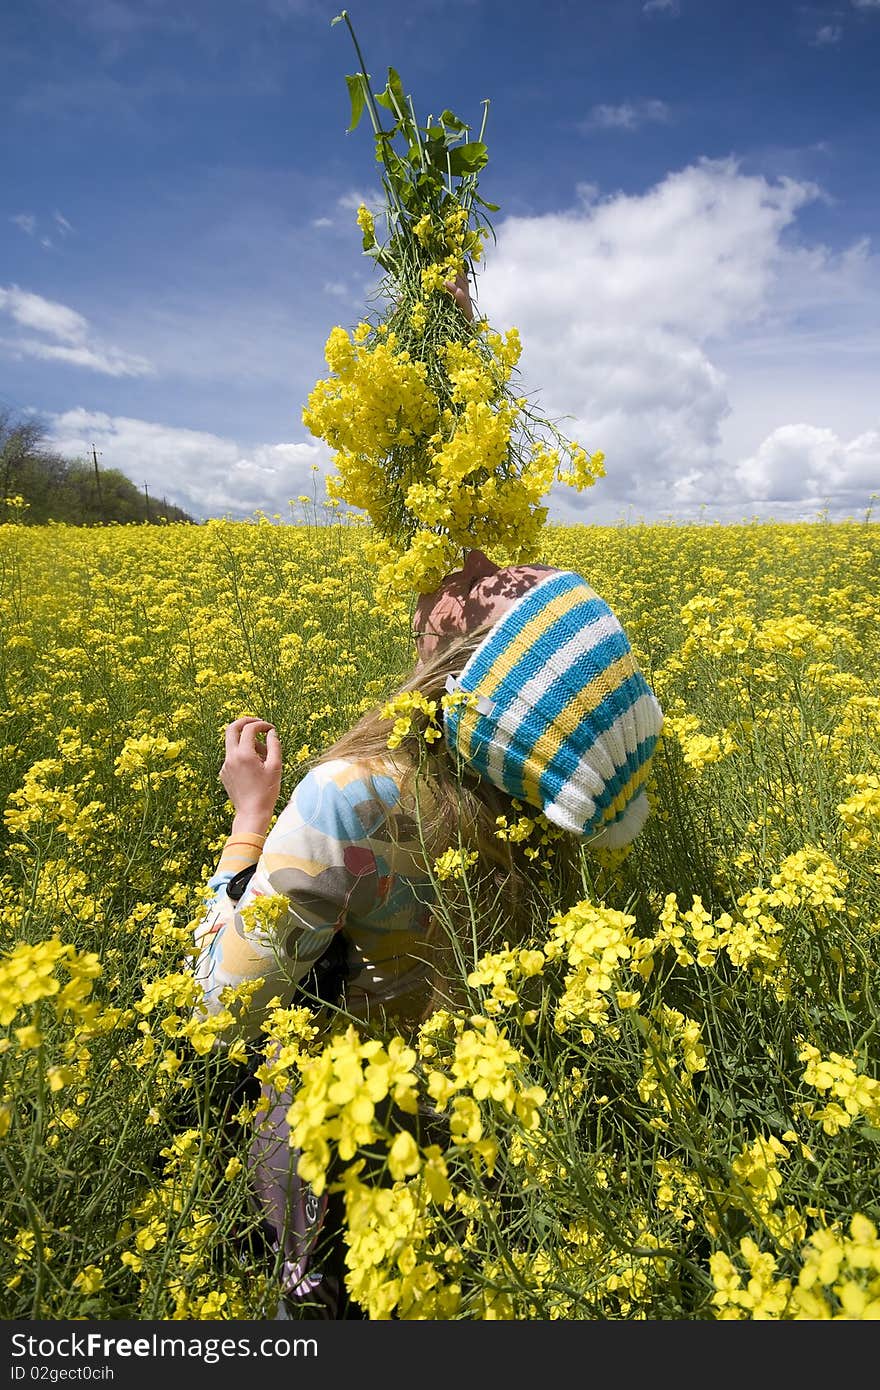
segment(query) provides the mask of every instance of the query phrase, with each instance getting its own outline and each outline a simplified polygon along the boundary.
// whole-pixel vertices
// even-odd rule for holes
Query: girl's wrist
[[[249,813],[237,812],[234,817],[230,835],[249,835],[264,838],[267,834],[271,816],[265,816]]]

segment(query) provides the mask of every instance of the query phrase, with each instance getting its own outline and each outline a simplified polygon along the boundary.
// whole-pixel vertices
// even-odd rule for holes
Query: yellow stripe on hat
[[[538,738],[530,750],[523,772],[523,798],[531,804],[540,804],[540,778],[565,741],[584,718],[594,710],[636,672],[637,668],[631,652],[627,652],[617,660],[597,673],[595,679],[586,686],[573,692],[572,697],[560,713]]]
[[[602,814],[602,822],[603,826],[624,810],[630,800],[641,786],[647,779],[650,773],[652,758],[648,760],[640,766],[623,788]]]
[[[585,584],[571,589],[551,601],[534,616],[502,651],[474,689],[492,699],[503,679],[508,676],[518,661],[559,618],[585,602],[596,599],[594,591]],[[474,756],[474,737],[480,718],[479,712],[463,706],[460,717],[458,739],[460,755],[467,761]]]

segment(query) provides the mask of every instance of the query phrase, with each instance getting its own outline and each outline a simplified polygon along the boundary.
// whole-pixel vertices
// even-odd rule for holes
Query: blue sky
[[[567,521],[863,515],[880,483],[880,267],[876,245],[880,200],[880,0],[544,0],[360,0],[349,9],[377,87],[393,64],[422,116],[447,106],[476,126],[486,97],[490,100],[482,194],[502,207],[478,284],[480,309],[500,329],[516,322],[523,336],[522,385],[588,447],[605,451],[608,477],[586,494],[552,497],[552,516]],[[357,67],[348,33],[324,0],[7,0],[0,16],[0,119],[4,149],[0,235],[0,409],[38,415],[65,454],[91,454],[198,516],[283,512],[326,466],[327,454],[299,419],[310,385],[324,372],[323,343],[333,324],[355,324],[375,283],[353,217],[359,199],[375,200],[378,185],[367,123],[349,136],[345,75]]]

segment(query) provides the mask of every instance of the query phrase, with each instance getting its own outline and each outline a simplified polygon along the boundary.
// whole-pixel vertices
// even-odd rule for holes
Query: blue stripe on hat
[[[515,641],[520,638],[524,628],[555,600],[574,590],[589,587],[581,576],[573,572],[563,571],[540,581],[517,600],[493,627],[466,663],[458,682],[460,690],[472,691],[484,679],[494,664]],[[446,712],[445,725],[448,743],[462,754],[459,742],[463,710],[459,707]],[[487,738],[485,716],[479,716],[473,730],[472,741],[476,748]]]
[[[517,751],[511,746],[506,754],[502,774],[503,783],[516,797],[523,794],[523,758],[525,745],[531,750],[537,741],[560,717],[566,708],[585,695],[611,664],[632,653],[622,630],[607,636],[593,648],[585,652],[553,681],[526,715],[513,736]],[[593,714],[602,709],[617,692],[611,692],[594,709]],[[576,734],[576,729],[560,744],[563,749]],[[625,700],[617,712],[624,713],[631,701]],[[576,618],[581,609],[575,609],[568,617]],[[625,678],[616,689],[621,690],[629,678]],[[605,612],[599,616],[608,616],[607,605],[602,604]],[[519,764],[518,769],[513,764],[514,756]]]
[[[593,743],[610,729],[614,722],[631,708],[640,696],[651,692],[640,671],[636,671],[587,715],[563,743],[542,774],[539,785],[542,801],[546,804],[555,800],[561,788],[572,773],[572,754],[576,763]],[[629,759],[622,767],[631,776],[637,766],[629,766]]]
[[[495,708],[491,716],[480,716],[472,735],[473,765],[481,774],[486,772],[489,753],[489,740],[499,720],[518,696],[527,680],[537,674],[569,637],[608,616],[609,609],[600,598],[592,597],[555,619],[545,631],[535,638],[497,687],[493,688],[486,682],[480,691],[494,701]],[[570,699],[570,683],[565,690],[565,683],[578,666],[577,662],[549,688],[554,694],[547,692],[541,698],[542,713],[545,704],[550,713],[543,713],[541,733]],[[482,676],[467,671],[468,688],[480,688]],[[605,650],[608,643],[619,639],[613,634],[596,645],[594,650],[597,654]],[[511,646],[515,639],[510,639],[495,655],[495,659]],[[624,646],[617,656],[624,655],[628,648],[624,640]],[[602,658],[603,669],[608,659]]]
[[[458,684],[462,690],[478,693],[493,701],[490,715],[455,707],[444,714],[446,741],[454,752],[469,749],[465,760],[480,776],[487,776],[492,748],[506,722],[502,740],[505,750],[501,768],[490,777],[510,795],[524,799],[526,765],[531,762],[529,781],[532,785],[541,767],[533,752],[541,736],[552,730],[568,709],[577,717],[578,702],[600,695],[602,679],[613,664],[630,659],[634,668],[582,718],[557,749],[537,784],[541,807],[556,803],[566,787],[575,793],[575,803],[592,804],[593,814],[580,833],[589,834],[602,823],[602,816],[632,781],[647,773],[659,738],[652,734],[627,751],[625,738],[635,736],[635,725],[620,729],[625,752],[620,765],[609,748],[604,749],[614,768],[610,778],[593,768],[600,790],[594,799],[584,781],[591,748],[620,721],[625,721],[636,702],[653,693],[635,662],[631,647],[614,613],[580,575],[566,571],[540,582],[517,601],[495,625],[465,665]],[[559,651],[598,622],[611,618],[614,628],[591,647],[575,654],[562,673],[554,669],[553,662]],[[510,712],[530,681],[534,700],[515,724]],[[570,594],[575,606],[559,616],[549,613],[549,605]],[[492,684],[490,677],[494,665],[514,664]],[[642,789],[638,789],[609,825],[621,820]],[[543,688],[542,671],[550,683]],[[530,623],[534,631],[524,635]]]
[[[621,767],[607,784],[601,795],[594,800],[597,810],[600,814],[611,804],[632,776],[652,758],[658,742],[658,736],[650,735],[639,743],[632,757],[632,763]]]
[[[577,588],[587,587],[582,577],[570,572],[565,572],[542,581],[527,591],[498,621],[468,661],[462,674],[463,683],[461,688],[472,690],[479,681],[485,678],[493,664],[521,634],[525,626],[557,598]]]
[[[635,762],[633,766],[627,765],[620,768],[606,785],[602,792],[595,800],[595,813],[587,829],[594,827],[602,818],[604,812],[622,790],[631,777],[642,767],[649,763],[654,753],[658,741],[657,736],[651,735],[640,743],[635,752]],[[627,808],[625,805],[609,824],[613,824],[625,814]]]

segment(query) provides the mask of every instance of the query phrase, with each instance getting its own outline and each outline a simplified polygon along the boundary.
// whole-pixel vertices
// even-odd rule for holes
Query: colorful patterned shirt
[[[395,1027],[418,1023],[430,998],[431,885],[422,848],[415,799],[402,794],[400,774],[391,761],[352,761],[340,759],[317,765],[301,780],[260,848],[261,836],[231,836],[208,886],[214,892],[195,934],[199,955],[194,969],[209,1014],[223,1008],[219,996],[225,986],[262,978],[240,1022],[245,1037],[255,1036],[268,1001],[278,994],[284,1006],[294,1002],[295,988],[339,931],[345,932],[349,970],[341,1006],[359,1019],[382,1026],[387,1018]],[[236,905],[225,891],[232,876],[256,860],[256,870]],[[262,898],[275,898],[261,928],[246,910]]]

